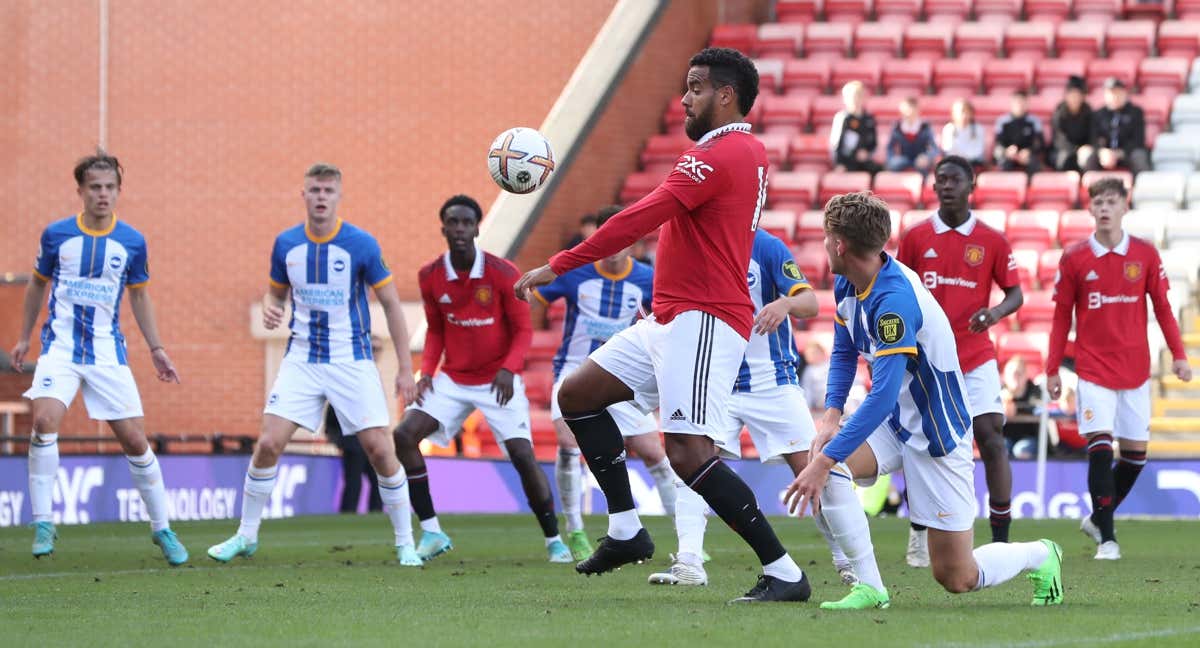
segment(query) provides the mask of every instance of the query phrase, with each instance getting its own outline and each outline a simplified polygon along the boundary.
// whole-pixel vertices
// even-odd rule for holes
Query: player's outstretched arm
[[[1024,299],[1021,287],[1017,285],[1004,289],[1004,297],[1000,303],[993,307],[981,309],[972,315],[969,322],[969,330],[974,333],[982,333],[1006,317],[1017,311],[1023,304]]]
[[[390,281],[375,288],[375,294],[383,309],[388,328],[396,354],[398,370],[395,379],[395,393],[403,399],[406,406],[416,401],[417,390],[414,378],[409,343],[409,334],[401,302],[393,282]]]
[[[23,371],[23,363],[30,346],[30,339],[45,293],[47,281],[40,276],[34,275],[27,286],[24,297],[21,324],[18,340],[11,353],[13,366],[16,371]]]
[[[800,319],[811,319],[819,313],[819,305],[815,293],[810,289],[800,289],[792,295],[779,298],[763,307],[756,316],[754,329],[757,334],[764,335],[776,331],[788,316]]]
[[[143,286],[128,287],[131,310],[146,342],[150,349],[153,363],[160,381],[180,383],[180,378],[178,372],[167,354],[159,336],[154,312],[147,288]]]

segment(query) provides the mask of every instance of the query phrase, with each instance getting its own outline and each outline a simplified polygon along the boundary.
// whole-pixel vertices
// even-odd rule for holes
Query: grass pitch
[[[169,569],[141,523],[62,527],[55,556],[32,560],[29,529],[0,529],[0,636],[5,646],[60,645],[285,646],[378,645],[596,646],[600,645],[697,646],[847,645],[852,646],[966,645],[1007,646],[1114,645],[1200,645],[1200,523],[1124,521],[1118,525],[1124,559],[1114,564],[1091,560],[1094,548],[1071,521],[1015,521],[1014,538],[1051,537],[1064,546],[1065,606],[1045,609],[1030,608],[1031,586],[1023,577],[982,593],[954,596],[941,591],[926,570],[909,569],[903,561],[908,526],[904,519],[871,520],[875,544],[892,597],[892,609],[859,613],[823,613],[816,605],[845,593],[830,565],[827,549],[810,521],[774,520],[787,546],[809,573],[815,590],[811,603],[729,607],[724,603],[752,586],[759,571],[751,553],[718,519],[709,521],[710,585],[702,589],[646,585],[647,574],[667,566],[675,538],[666,518],[647,519],[658,546],[654,562],[589,579],[575,574],[570,565],[548,565],[536,525],[530,516],[446,516],[442,521],[456,548],[419,570],[396,565],[387,520],[380,514],[266,520],[257,556],[222,566],[206,558],[205,549],[235,531],[236,521],[181,523],[175,527],[193,556],[189,566]],[[593,537],[604,533],[602,518],[588,519]],[[983,521],[976,536],[988,535]]]

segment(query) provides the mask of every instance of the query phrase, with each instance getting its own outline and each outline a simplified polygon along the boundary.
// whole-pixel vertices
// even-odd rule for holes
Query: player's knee
[[[573,373],[565,379],[560,387],[558,394],[558,402],[560,410],[565,414],[569,413],[574,414],[589,411],[585,386],[582,381],[577,379]]]
[[[41,435],[58,435],[59,420],[57,416],[40,413],[34,416],[33,421],[33,437],[40,440]]]
[[[535,458],[532,445],[529,441],[522,439],[516,439],[505,442],[505,448],[512,463],[517,464],[530,464],[535,463]]]
[[[269,436],[261,436],[256,444],[254,453],[255,457],[261,460],[266,460],[268,465],[273,465],[282,453],[285,442]]]

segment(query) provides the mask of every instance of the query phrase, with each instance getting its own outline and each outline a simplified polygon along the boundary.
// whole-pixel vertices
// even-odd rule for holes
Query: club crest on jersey
[[[879,316],[876,323],[876,333],[880,341],[886,344],[893,344],[899,341],[904,337],[905,331],[905,326],[903,320],[898,314],[889,312]]]
[[[1130,281],[1135,281],[1141,277],[1143,272],[1143,265],[1139,262],[1126,262],[1124,265],[1124,269],[1123,274],[1126,279]]]
[[[676,165],[676,169],[693,180],[698,183],[706,180],[706,173],[714,170],[714,168],[701,160],[692,155],[684,155]]]
[[[789,259],[784,262],[782,266],[782,273],[789,278],[796,281],[806,281],[806,278],[794,260]]]
[[[474,298],[481,305],[486,306],[490,304],[493,298],[493,291],[491,286],[480,286],[475,291]]]
[[[109,265],[113,270],[117,270],[121,268],[122,264],[122,260],[120,256],[113,255],[109,260]]]
[[[964,254],[964,259],[970,266],[978,266],[983,263],[985,256],[985,250],[983,246],[977,245],[967,245]]]
[[[344,260],[338,259],[333,262],[332,267],[335,272],[341,272],[345,270],[346,265]]]

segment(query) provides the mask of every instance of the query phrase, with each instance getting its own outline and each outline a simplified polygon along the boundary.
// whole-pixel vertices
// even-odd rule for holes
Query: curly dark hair
[[[689,67],[704,66],[709,67],[709,75],[714,88],[732,86],[737,96],[739,112],[743,115],[749,114],[759,93],[759,74],[753,62],[742,53],[734,49],[709,47],[695,54],[689,61]]]
[[[84,157],[79,160],[74,168],[73,174],[78,186],[83,186],[86,173],[90,170],[110,170],[115,172],[118,187],[122,185],[123,168],[116,157],[111,155],[102,148],[97,148],[95,154]]]
[[[446,200],[443,204],[439,211],[439,216],[440,220],[444,221],[446,210],[454,206],[465,206],[473,210],[476,215],[476,223],[480,223],[484,215],[480,206],[473,198],[463,194],[458,194]]]

